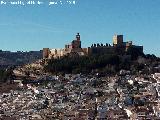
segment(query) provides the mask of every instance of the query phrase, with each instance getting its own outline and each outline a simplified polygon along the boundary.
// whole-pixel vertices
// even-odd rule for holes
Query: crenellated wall
[[[78,33],[77,32],[76,39],[71,42],[71,44],[65,45],[65,48],[58,49],[54,49],[44,48],[43,51],[43,58],[50,59],[54,58],[58,58],[69,54],[71,53],[75,53],[81,56],[83,55],[87,55],[102,54],[113,54],[117,53],[118,54],[122,54],[122,55],[126,53],[129,48],[132,47],[136,48],[138,50],[143,52],[143,46],[137,46],[132,44],[132,41],[124,42],[123,41],[123,35],[114,35],[113,38],[113,45],[111,45],[107,43],[104,45],[101,43],[96,44],[92,44],[92,46],[87,48],[81,48],[80,34]]]

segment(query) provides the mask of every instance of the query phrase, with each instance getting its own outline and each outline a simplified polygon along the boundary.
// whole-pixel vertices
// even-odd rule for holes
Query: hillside
[[[0,51],[0,66],[1,68],[5,68],[9,66],[22,65],[27,63],[31,63],[37,60],[42,58],[42,51],[38,51],[22,52],[20,51],[16,52],[4,51]]]
[[[131,55],[125,55],[109,54],[106,54],[102,55],[84,56],[74,56],[76,57],[70,56],[66,56],[56,59],[52,59],[48,60],[46,65],[44,66],[44,70],[45,72],[49,72],[54,74],[61,73],[59,74],[72,73],[85,73],[83,74],[90,73],[94,73],[98,72],[108,74],[115,74],[119,73],[120,70],[128,70],[132,72],[134,74],[136,74],[140,72],[149,73],[147,74],[151,73],[157,69],[159,70],[160,60],[159,58],[153,55],[147,55],[137,56],[136,59],[131,59],[134,57]]]

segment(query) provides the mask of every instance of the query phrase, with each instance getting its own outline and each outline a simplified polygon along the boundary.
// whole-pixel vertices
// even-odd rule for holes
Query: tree
[[[68,56],[67,58],[67,56],[57,59],[50,60],[46,66],[45,65],[44,70],[52,73],[57,73],[61,72],[70,73],[88,73],[95,69],[99,69],[104,68],[108,65],[114,66],[118,66],[120,61],[119,62],[119,57],[116,55],[94,55],[90,56],[84,56],[74,57]]]
[[[131,55],[132,60],[137,60],[138,56],[145,56],[143,52],[141,50],[134,47],[129,47],[126,54],[129,55]]]
[[[7,82],[7,80],[11,80],[10,81],[11,84],[14,76],[13,75],[13,70],[11,69],[3,70],[5,69],[0,69],[0,82],[3,83]]]

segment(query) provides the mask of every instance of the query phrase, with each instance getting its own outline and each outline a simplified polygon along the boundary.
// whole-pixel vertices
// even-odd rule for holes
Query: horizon
[[[4,50],[0,49],[1,50],[5,52],[5,51],[8,52],[30,52],[34,51],[32,52],[39,51],[43,51],[43,47],[42,49],[36,50],[37,49],[33,50],[23,50],[25,51],[21,50],[14,51],[8,50]],[[146,55],[150,53],[145,53],[144,50],[144,46],[142,45],[138,45],[139,46],[143,46],[143,51],[145,55]],[[72,40],[74,40],[76,39],[72,39],[69,43],[65,43],[64,45],[65,47],[65,44],[70,44]],[[112,39],[112,43],[108,43],[112,46],[113,46],[113,41]],[[62,49],[60,48],[48,48],[51,49]],[[134,41],[132,41],[133,45],[137,45],[138,44],[134,44]],[[123,40],[123,42],[128,42],[125,40]],[[116,35],[120,35],[120,34],[113,34]],[[97,43],[91,43],[94,44],[99,44]],[[156,55],[156,57],[160,57],[160,56],[158,56]],[[87,46],[85,47],[89,47],[91,46]],[[82,41],[80,38],[81,42],[82,42]],[[64,48],[63,46],[62,50]],[[81,35],[80,32],[79,34]],[[101,43],[104,44],[106,43]],[[152,53],[150,54],[152,55]],[[76,37],[76,34],[75,35]],[[122,35],[124,34],[121,34]],[[123,37],[124,37],[125,36],[123,36]],[[47,47],[46,46],[46,48],[47,48]],[[153,54],[154,55],[156,54]]]
[[[132,0],[134,1],[126,0],[121,1],[117,0],[100,0],[102,1],[94,0],[95,1],[87,0],[89,1],[81,0],[71,0],[72,2],[76,2],[71,4],[54,5],[50,6],[46,4],[42,5],[6,5],[0,4],[0,10],[2,11],[0,14],[1,17],[0,22],[1,29],[0,30],[0,42],[1,40],[0,48],[4,51],[38,51],[44,48],[64,48],[64,45],[70,43],[74,39],[77,32],[81,34],[82,47],[90,47],[94,43],[108,43],[112,44],[112,38],[114,34],[120,34],[124,35],[124,41],[133,41],[133,45],[139,45],[143,46],[145,54],[154,54],[160,58],[160,48],[158,44],[160,39],[160,33],[159,29],[160,25],[159,18],[160,20],[160,10],[159,6],[160,2],[159,0]],[[60,0],[64,3],[68,0]],[[40,1],[48,2],[44,0]]]

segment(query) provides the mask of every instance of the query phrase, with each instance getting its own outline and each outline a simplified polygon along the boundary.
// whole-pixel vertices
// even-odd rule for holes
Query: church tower
[[[77,48],[81,48],[81,46],[80,35],[81,34],[77,33],[76,38],[76,40],[73,40],[72,43],[72,48],[77,49]]]
[[[76,38],[77,41],[80,41],[80,35],[81,34],[77,33]]]

